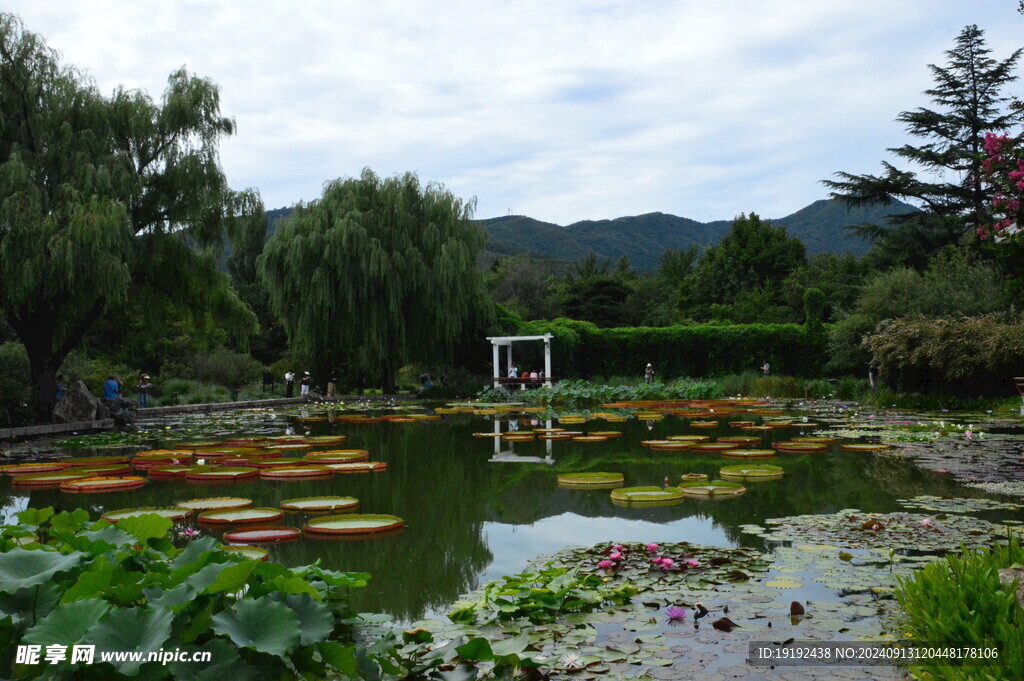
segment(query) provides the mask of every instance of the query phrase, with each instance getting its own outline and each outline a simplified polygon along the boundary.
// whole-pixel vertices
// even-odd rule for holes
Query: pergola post
[[[512,344],[513,343],[509,342],[506,347],[507,347],[507,359],[506,376],[511,370],[513,365],[512,352]]]
[[[551,385],[552,366],[551,365],[551,338],[547,336],[544,340],[545,362],[545,367],[544,371],[545,377],[545,384],[549,386]]]
[[[499,378],[501,375],[499,364],[499,353],[498,344],[496,341],[492,341],[493,368],[494,376],[494,388],[499,388],[500,386]]]

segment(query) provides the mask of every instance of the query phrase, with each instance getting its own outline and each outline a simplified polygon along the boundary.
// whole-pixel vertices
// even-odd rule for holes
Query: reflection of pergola
[[[552,373],[551,354],[551,340],[554,336],[550,334],[530,336],[488,337],[492,344],[494,376],[494,388],[499,387],[501,383],[499,379],[506,375],[513,364],[512,353],[512,343],[522,341],[543,341],[545,361],[543,382],[550,386]],[[499,346],[506,346],[506,368],[504,372],[500,371]]]

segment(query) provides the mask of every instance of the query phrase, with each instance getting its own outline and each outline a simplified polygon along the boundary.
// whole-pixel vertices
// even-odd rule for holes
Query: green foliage
[[[572,407],[599,404],[605,402],[662,399],[709,399],[723,396],[719,385],[711,381],[691,380],[681,379],[666,385],[661,383],[626,385],[604,385],[584,380],[571,380],[561,381],[553,386],[546,386],[525,393],[525,399],[532,403],[568,406]],[[505,394],[492,388],[486,388],[478,394],[478,399],[489,401],[502,398]]]
[[[0,15],[0,173],[0,307],[29,355],[33,380],[33,410],[37,419],[47,420],[54,404],[53,383],[61,362],[104,313],[130,300],[171,300],[200,314],[215,313],[221,326],[246,330],[253,319],[229,289],[226,276],[219,272],[211,249],[220,248],[226,217],[239,208],[218,163],[218,140],[233,132],[233,122],[220,116],[218,87],[183,70],[172,73],[160,104],[141,91],[118,89],[106,98],[87,76],[59,61],[59,56],[11,14]],[[159,307],[139,304],[143,311]]]
[[[974,550],[963,549],[960,555],[952,555],[928,564],[908,578],[899,578],[897,597],[904,614],[901,630],[910,634],[911,640],[970,646],[1000,646],[998,664],[982,665],[954,665],[946,661],[936,664],[915,665],[910,669],[917,677],[953,681],[997,681],[1017,679],[1024,664],[1024,611],[1017,600],[1016,583],[1000,583],[998,570],[1024,564],[1024,550],[1014,537],[1008,545],[998,545],[990,549]]]
[[[807,288],[804,293],[803,299],[805,314],[805,323],[809,330],[813,329],[814,333],[821,333],[823,330],[823,320],[827,303],[824,293],[820,289],[814,288]]]
[[[215,664],[231,666],[241,674],[247,669],[260,678],[277,678],[297,668],[319,679],[338,667],[330,661],[361,656],[382,668],[397,669],[388,659],[393,648],[374,653],[330,640],[352,626],[349,590],[365,586],[368,574],[332,572],[315,565],[289,569],[278,564],[245,559],[224,551],[214,539],[205,536],[178,549],[167,537],[172,521],[155,515],[127,519],[114,526],[102,521],[91,523],[85,511],[53,514],[52,508],[19,513],[19,525],[0,527],[0,589],[4,618],[0,628],[10,645],[0,653],[0,669],[6,678],[50,678],[53,671],[70,674],[72,665],[13,665],[15,644],[91,644],[97,647],[96,664],[74,668],[75,679],[168,678],[171,670],[157,662],[130,660],[100,664],[98,652],[216,649]],[[334,646],[333,655],[322,655],[322,645]]]
[[[256,381],[262,375],[263,365],[248,354],[236,353],[226,349],[220,349],[208,353],[198,354],[194,356],[190,364],[194,377],[201,381],[218,384],[229,388],[236,389],[248,383]]]
[[[31,395],[29,362],[23,346],[19,343],[8,342],[0,344],[0,426],[8,427],[26,424],[32,416],[28,405]]]
[[[1022,110],[1004,106],[1010,99],[1003,89],[1017,78],[1013,71],[1021,54],[1020,48],[1003,61],[992,59],[981,29],[971,24],[962,30],[953,49],[946,52],[949,59],[945,66],[929,65],[936,84],[926,91],[939,110],[923,108],[903,112],[898,117],[910,134],[923,139],[920,146],[905,145],[887,150],[925,172],[919,175],[883,161],[884,174],[880,176],[837,173],[838,179],[824,181],[834,196],[852,205],[887,204],[896,198],[913,200],[926,207],[926,212],[911,214],[891,228],[868,227],[860,232],[875,239],[874,259],[881,264],[902,264],[921,268],[931,255],[945,246],[959,242],[967,226],[989,224],[988,216],[993,191],[980,181],[984,133],[1008,129],[1022,120]]]
[[[291,218],[276,230],[259,260],[260,279],[269,291],[272,308],[285,322],[293,352],[311,362],[318,374],[347,362],[381,377],[385,387],[392,390],[398,367],[410,363],[445,362],[460,335],[487,316],[480,279],[474,260],[486,237],[470,220],[473,202],[465,203],[437,184],[422,185],[413,173],[381,180],[367,168],[359,179],[337,180],[328,184],[319,200],[297,207]]]
[[[901,391],[944,392],[955,395],[976,397],[981,395],[1006,394],[1013,390],[1009,379],[1019,374],[1024,358],[1024,320],[1016,316],[994,314],[968,318],[902,319],[885,322],[865,342],[883,379]]]
[[[592,611],[606,604],[626,604],[639,590],[627,583],[619,582],[610,585],[595,575],[581,575],[575,570],[547,565],[537,570],[506,577],[486,585],[479,599],[465,604],[448,615],[453,622],[477,624],[488,624],[501,621],[525,618],[536,624],[549,623],[568,613]]]
[[[771,299],[776,297],[775,288],[794,270],[805,263],[805,249],[800,240],[787,234],[785,226],[775,226],[752,213],[748,216],[742,214],[734,220],[730,232],[718,245],[707,249],[701,257],[686,284],[687,308],[698,318],[708,316],[711,304],[732,305],[743,293],[750,294],[759,289],[763,292],[772,290]]]

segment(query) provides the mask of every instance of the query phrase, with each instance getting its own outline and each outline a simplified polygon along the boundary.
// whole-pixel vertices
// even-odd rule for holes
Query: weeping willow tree
[[[379,380],[386,391],[393,392],[398,368],[410,362],[434,362],[447,360],[460,333],[484,313],[482,281],[475,267],[475,255],[485,242],[485,232],[471,222],[473,202],[463,202],[435,183],[422,186],[414,173],[382,179],[366,168],[359,179],[341,179],[328,183],[320,199],[297,207],[288,221],[271,237],[259,262],[260,279],[269,292],[273,311],[284,321],[293,351],[320,368],[343,366],[360,367]]]
[[[91,80],[71,66],[11,14],[0,15],[0,310],[26,349],[31,367],[34,412],[39,421],[48,419],[53,407],[55,375],[64,359],[103,314],[133,297],[168,299],[198,315],[218,314],[223,325],[243,331],[253,325],[252,316],[231,292],[225,275],[217,272],[213,251],[221,246],[226,224],[252,203],[252,196],[232,193],[219,166],[217,147],[220,138],[233,132],[234,124],[219,114],[219,90],[214,84],[181,70],[172,74],[159,104],[143,92],[118,89],[110,97],[102,96]]]

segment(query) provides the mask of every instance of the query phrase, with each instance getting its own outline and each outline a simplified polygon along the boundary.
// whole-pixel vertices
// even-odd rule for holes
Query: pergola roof
[[[504,345],[519,341],[529,341],[548,340],[554,337],[549,332],[548,334],[527,336],[515,336],[493,337],[487,337],[487,339],[493,343],[491,344]]]

